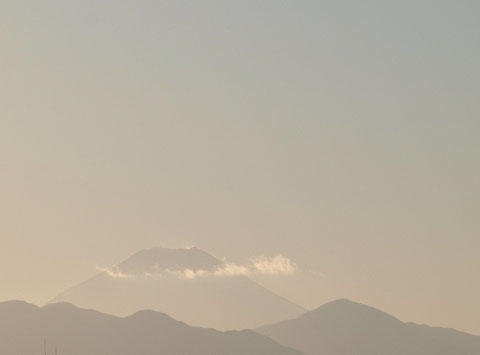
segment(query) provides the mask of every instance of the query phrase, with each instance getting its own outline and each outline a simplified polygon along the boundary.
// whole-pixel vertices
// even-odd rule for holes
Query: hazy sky
[[[284,254],[297,263],[303,272],[291,277],[262,277],[258,281],[303,306],[312,308],[340,296],[375,306],[406,320],[445,326],[480,334],[480,11],[479,1],[198,1],[0,0],[0,300],[16,298],[41,303],[97,272],[95,265],[111,265],[146,247],[192,245],[239,263],[259,255]]]

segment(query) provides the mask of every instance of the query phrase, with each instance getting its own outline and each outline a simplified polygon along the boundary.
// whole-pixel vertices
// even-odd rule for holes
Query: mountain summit
[[[179,249],[154,248],[140,251],[113,267],[102,271],[92,278],[58,295],[52,302],[69,302],[83,308],[91,308],[104,312],[120,316],[126,316],[139,310],[148,309],[164,312],[189,324],[220,329],[238,329],[253,328],[261,325],[299,316],[304,309],[264,288],[228,264],[197,248]]]
[[[195,247],[185,249],[178,249],[156,248],[142,250],[133,255],[118,265],[118,269],[122,272],[128,275],[130,274],[138,276],[145,275],[145,273],[156,273],[167,270],[173,271],[192,270],[199,270],[212,271],[221,267],[224,263],[213,256]]]
[[[450,329],[430,327],[411,323],[405,323],[390,315],[372,307],[346,300],[336,300],[304,314],[298,318],[260,327],[257,331],[272,338],[281,344],[298,349],[310,355],[377,355],[476,355],[480,354],[480,337],[467,334]]]

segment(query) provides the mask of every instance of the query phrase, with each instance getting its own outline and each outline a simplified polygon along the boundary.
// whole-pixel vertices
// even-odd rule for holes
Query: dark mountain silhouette
[[[90,308],[122,317],[142,309],[150,309],[164,312],[191,325],[209,327],[220,329],[237,329],[254,328],[261,325],[299,316],[306,310],[266,289],[244,275],[224,275],[228,271],[224,262],[197,248],[185,249],[175,249],[156,248],[138,252],[112,269],[101,273],[81,284],[73,287],[54,298],[51,302],[69,302],[83,308]]]
[[[480,355],[480,337],[459,332],[452,329],[438,328],[402,322],[394,317],[374,308],[346,300],[338,300],[333,302],[326,304],[295,319],[283,321],[276,324],[262,326],[256,330],[260,333],[266,335],[283,345],[298,349],[310,355],[456,355]]]
[[[270,339],[249,330],[221,332],[213,329],[197,328],[175,320],[165,314],[152,311],[140,311],[130,316],[122,318],[101,313],[96,311],[80,309],[70,304],[64,303],[52,304],[42,308],[19,301],[0,302],[0,354],[43,354],[44,339],[49,345],[49,354],[53,354],[53,347],[58,347],[58,354],[78,355],[82,354],[97,355],[156,355],[160,354],[169,355],[179,354],[186,355],[241,355],[245,354],[301,355],[298,351],[281,346]]]

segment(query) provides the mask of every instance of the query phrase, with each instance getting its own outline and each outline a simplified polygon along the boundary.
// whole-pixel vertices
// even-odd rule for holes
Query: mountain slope
[[[298,349],[310,355],[407,355],[480,355],[480,337],[467,334],[448,329],[431,327],[409,323],[404,323],[394,317],[371,307],[345,300],[337,300],[306,313],[298,318],[260,327],[257,331],[272,338],[281,344]]]
[[[239,329],[254,328],[260,325],[298,316],[303,313],[304,309],[264,288],[245,276],[232,273],[224,262],[196,248],[186,249],[175,249],[156,248],[139,252],[111,269],[100,273],[91,279],[58,295],[52,302],[68,302],[84,308],[90,308],[122,317],[142,309],[150,309],[164,312],[191,325],[209,327],[220,329]]]
[[[19,301],[0,302],[0,354],[38,354],[42,352],[44,340],[48,342],[51,355],[53,347],[58,347],[58,354],[78,355],[82,354],[97,355],[156,355],[160,354],[171,355],[181,354],[186,355],[239,355],[243,354],[302,355],[298,351],[283,347],[266,337],[249,330],[221,332],[213,329],[196,328],[175,320],[162,313],[151,311],[141,311],[125,318],[121,318],[90,310],[81,309],[66,303],[52,304],[41,308]]]

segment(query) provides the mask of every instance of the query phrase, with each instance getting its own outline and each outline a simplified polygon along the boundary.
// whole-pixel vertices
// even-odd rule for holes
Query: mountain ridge
[[[268,336],[283,345],[298,349],[310,355],[370,355],[374,354],[405,355],[480,355],[480,337],[460,332],[454,329],[433,327],[403,322],[395,317],[376,308],[344,299],[327,303],[296,318],[282,321],[274,324],[267,324],[255,330],[260,333]]]
[[[78,355],[87,353],[91,355],[129,355],[134,353],[140,355],[152,355],[160,353],[167,355],[237,355],[245,354],[260,355],[266,354],[293,355],[303,355],[299,351],[282,346],[265,336],[258,334],[251,330],[221,332],[214,329],[192,327],[165,314],[149,310],[139,311],[127,317],[119,317],[92,310],[86,310],[67,303],[53,304],[42,307],[35,306],[22,301],[0,302],[0,354],[22,353],[35,354],[41,350],[44,340],[56,347],[64,354]]]

